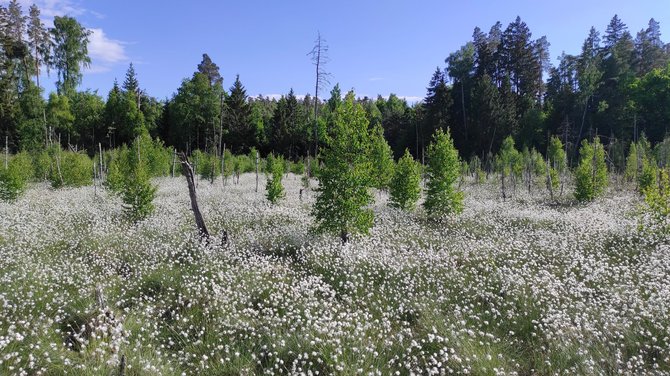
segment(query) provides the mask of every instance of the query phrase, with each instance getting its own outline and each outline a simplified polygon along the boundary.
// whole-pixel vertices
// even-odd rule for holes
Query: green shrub
[[[153,139],[147,135],[143,135],[141,138],[141,153],[143,158],[146,158],[147,173],[152,177],[168,176],[171,174],[173,154],[173,150],[165,147],[162,141],[158,139]]]
[[[271,154],[268,158],[268,166],[269,172],[266,187],[266,196],[269,201],[274,204],[278,202],[285,195],[284,188],[282,184],[282,180],[284,172],[284,160],[280,157],[276,158]]]
[[[592,144],[583,139],[580,151],[580,161],[575,173],[576,182],[574,195],[577,200],[582,202],[591,201],[605,192],[608,180],[604,149],[597,136]]]
[[[301,175],[305,173],[305,165],[303,161],[302,160],[298,160],[298,161],[291,164],[291,169],[289,170],[293,173],[297,175]]]
[[[121,190],[121,197],[124,204],[124,211],[127,217],[130,221],[135,222],[142,220],[149,216],[154,210],[153,200],[155,196],[157,188],[150,183],[149,177],[143,164],[140,163],[134,167],[133,171],[125,180]]]
[[[661,170],[658,183],[650,186],[644,190],[645,200],[651,212],[659,219],[667,218],[670,217],[670,179],[668,170]]]
[[[25,191],[28,181],[32,176],[32,165],[29,156],[24,153],[20,153],[11,159],[8,164],[8,168],[0,167],[0,199],[7,201],[14,201]]]
[[[460,213],[463,209],[463,201],[464,197],[463,192],[456,190],[455,185],[459,178],[460,174],[460,163],[458,152],[453,145],[453,141],[448,130],[445,134],[442,130],[438,130],[433,137],[433,142],[429,145],[426,156],[428,161],[426,168],[427,182],[426,198],[423,205],[429,216],[433,217],[437,217],[453,213]]]
[[[124,144],[123,146],[108,153],[109,158],[107,162],[108,168],[106,179],[104,184],[108,189],[114,193],[120,193],[123,187],[125,178],[129,172],[129,152],[127,147]]]
[[[643,163],[640,175],[638,177],[638,185],[640,193],[644,193],[647,189],[657,184],[658,169],[654,160],[653,159],[649,160],[645,158],[643,161]]]
[[[93,164],[91,159],[86,155],[82,153],[67,151],[61,151],[59,150],[54,153],[55,162],[50,174],[49,179],[54,188],[59,188],[64,186],[69,187],[78,187],[92,184],[93,180]]]
[[[49,154],[48,150],[43,150],[33,153],[32,155],[33,175],[34,179],[44,181],[48,180],[50,175],[53,164],[52,159]]]
[[[390,205],[405,210],[410,210],[414,209],[415,205],[419,198],[421,190],[420,185],[421,174],[419,165],[412,157],[407,149],[404,155],[398,162],[393,175],[390,185]]]
[[[224,151],[223,170],[223,174],[226,179],[232,176],[234,170],[235,164],[235,158],[229,150]]]
[[[212,182],[221,174],[221,170],[220,159],[216,155],[212,154],[202,154],[200,164],[199,168],[201,172],[201,178],[209,180]]]

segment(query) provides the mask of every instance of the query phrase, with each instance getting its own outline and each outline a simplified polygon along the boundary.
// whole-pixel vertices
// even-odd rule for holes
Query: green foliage
[[[163,142],[157,138],[153,139],[146,133],[141,136],[141,151],[146,160],[147,173],[152,177],[169,176],[172,168],[173,150],[164,146]]]
[[[630,181],[628,182],[637,180],[637,177],[639,173],[639,167],[641,157],[637,150],[637,146],[636,143],[631,143],[629,150],[629,153],[626,160],[626,165],[624,175],[625,180]]]
[[[280,157],[275,158],[272,154],[268,158],[268,177],[266,185],[266,197],[272,204],[276,204],[279,200],[285,196],[284,188],[282,184],[282,180],[284,172],[284,160]]]
[[[421,168],[419,163],[415,161],[406,148],[405,154],[399,160],[396,166],[390,185],[390,205],[405,210],[413,210],[420,196],[421,190],[420,186],[421,174]]]
[[[50,93],[48,102],[46,108],[46,113],[48,124],[54,128],[56,132],[61,132],[64,134],[73,134],[74,130],[73,126],[74,122],[74,115],[72,114],[70,100],[67,96],[53,93]]]
[[[567,167],[567,160],[564,145],[558,137],[552,135],[547,150],[548,175],[547,186],[551,190],[558,189],[561,183],[561,176],[565,171]]]
[[[123,158],[127,161],[128,170],[123,177],[122,184],[120,191],[121,198],[124,204],[124,211],[127,218],[132,222],[136,222],[146,218],[154,211],[153,201],[157,188],[151,184],[147,166],[148,166],[147,157],[143,158],[141,146],[142,142],[142,137],[135,140],[130,149],[128,149]]]
[[[499,172],[506,177],[510,176],[517,177],[521,176],[523,169],[523,161],[522,156],[515,147],[513,138],[510,136],[503,140],[503,143],[499,151],[497,158]]]
[[[670,217],[670,182],[669,171],[667,170],[661,170],[659,176],[658,184],[651,185],[644,190],[645,201],[647,204],[651,213],[659,219],[662,219]]]
[[[42,150],[40,151],[36,151],[32,153],[33,176],[36,180],[40,180],[44,181],[48,180],[53,164],[52,158],[47,150]]]
[[[82,153],[69,151],[63,151],[58,147],[50,149],[51,157],[53,162],[49,178],[51,184],[54,188],[67,187],[79,187],[93,184],[93,162],[87,155]]]
[[[223,92],[221,85],[212,85],[209,79],[205,74],[196,72],[192,78],[183,80],[181,85],[169,106],[170,119],[168,132],[171,145],[183,145],[188,142],[190,149],[209,149],[205,142],[205,134],[210,140],[220,136],[213,125],[219,125],[221,118],[221,96]]]
[[[384,137],[384,133],[382,125],[378,124],[370,131],[370,157],[372,165],[372,173],[373,187],[382,190],[387,189],[393,176],[393,171],[394,163],[391,149]]]
[[[458,152],[455,148],[449,130],[445,133],[440,129],[434,134],[433,139],[427,150],[427,162],[426,171],[427,181],[426,198],[423,205],[429,216],[434,217],[439,217],[446,214],[459,213],[463,210],[463,192],[458,191],[454,187],[458,180],[460,173],[460,163]]]
[[[209,180],[212,182],[221,174],[221,168],[220,159],[216,155],[207,153],[201,160],[202,165],[199,167],[201,174],[202,178]]]
[[[144,164],[138,163],[133,169],[130,175],[127,176],[121,189],[121,197],[124,204],[124,212],[126,216],[130,221],[135,222],[142,220],[149,216],[154,210],[153,200],[155,196],[157,188],[151,184]]]
[[[644,135],[637,143],[631,143],[626,161],[626,165],[624,173],[624,178],[628,181],[636,181],[639,192],[642,193],[653,184],[656,184],[656,179],[658,172],[657,166],[650,144]]]
[[[91,61],[88,55],[88,44],[91,31],[82,26],[79,22],[73,18],[68,16],[56,16],[53,21],[54,27],[50,30],[54,41],[52,62],[58,73],[58,79],[56,83],[59,94],[68,94],[74,91],[77,86],[81,83],[82,75],[81,71],[83,67],[88,67]]]
[[[11,158],[8,164],[8,168],[0,167],[0,199],[6,201],[14,201],[25,191],[28,180],[32,177],[33,173],[32,165],[30,157],[25,153],[20,153]]]
[[[297,175],[301,175],[305,173],[305,165],[303,161],[301,160],[296,161],[298,162],[292,162],[290,172]]]
[[[608,180],[604,149],[597,136],[592,144],[583,139],[580,151],[580,161],[575,173],[576,182],[574,195],[577,200],[583,202],[592,201],[605,192]]]
[[[660,167],[664,168],[670,166],[670,137],[666,137],[663,141],[657,144],[654,149],[654,155]]]
[[[124,143],[120,148],[114,149],[106,153],[107,157],[107,174],[104,184],[106,188],[115,193],[121,193],[124,185],[126,177],[130,174],[131,160],[130,152],[127,146]]]
[[[567,162],[566,155],[563,144],[559,138],[555,136],[552,136],[547,150],[547,159],[549,160],[550,166],[553,169],[557,172],[560,173],[564,172],[567,166]]]
[[[130,147],[123,146],[109,152],[108,169],[105,185],[110,191],[120,196],[123,202],[124,212],[128,220],[132,222],[140,221],[150,215],[154,211],[153,201],[157,188],[150,183],[152,166],[164,166],[164,160],[167,149],[163,148],[161,143],[152,141],[147,135],[135,139]],[[157,169],[156,171],[162,171],[163,167]]]
[[[367,206],[372,203],[373,198],[369,190],[371,183],[371,164],[369,158],[369,150],[370,146],[367,117],[362,106],[354,103],[353,93],[349,93],[343,103],[336,107],[329,120],[330,137],[325,147],[321,149],[321,160],[323,164],[318,174],[319,184],[316,201],[312,211],[317,223],[317,231],[335,233],[339,235],[343,242],[347,241],[352,232],[367,233],[372,226],[374,217],[372,210]]]
[[[639,190],[642,194],[651,187],[657,184],[657,180],[658,170],[656,163],[653,158],[650,160],[644,159],[643,161],[642,170],[638,178],[638,184]]]
[[[223,172],[225,178],[229,178],[233,174],[235,163],[235,159],[236,159],[229,150],[225,150],[224,154],[223,167],[224,171]]]

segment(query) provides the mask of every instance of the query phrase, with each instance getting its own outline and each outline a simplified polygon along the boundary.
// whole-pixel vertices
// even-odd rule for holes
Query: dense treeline
[[[561,54],[555,67],[550,64],[549,43],[546,37],[534,38],[528,26],[518,17],[505,28],[499,21],[486,32],[476,27],[471,40],[445,58],[445,67],[438,67],[430,78],[424,101],[411,105],[397,96],[356,99],[364,108],[371,128],[380,125],[396,159],[408,149],[416,159],[423,160],[428,141],[437,130],[450,128],[455,145],[464,159],[478,158],[484,166],[490,166],[504,139],[511,135],[518,147],[545,151],[551,136],[556,136],[565,144],[569,163],[574,166],[580,141],[599,134],[607,150],[610,166],[623,170],[630,143],[645,134],[653,146],[667,137],[670,117],[670,47],[661,40],[659,24],[654,19],[634,37],[618,16],[614,16],[602,35],[592,27],[578,55]],[[157,100],[143,89],[131,63],[121,85],[116,82],[105,99],[95,91],[77,91],[84,67],[91,63],[87,49],[89,32],[72,17],[55,17],[53,28],[46,28],[41,20],[39,9],[33,4],[26,15],[17,0],[11,0],[7,6],[0,6],[0,136],[5,136],[10,152],[40,150],[58,143],[64,148],[95,153],[99,147],[112,148],[131,143],[137,136],[148,134],[179,150],[190,152],[200,150],[219,155],[226,149],[236,154],[248,154],[252,148],[264,155],[274,153],[294,160],[313,152],[327,141],[329,118],[343,99],[339,86],[333,87],[329,99],[322,101],[309,96],[297,96],[292,89],[279,99],[263,97],[249,98],[239,75],[227,89],[218,67],[205,53],[193,76],[184,79],[172,98]],[[56,91],[45,97],[39,82],[45,71],[56,71]]]

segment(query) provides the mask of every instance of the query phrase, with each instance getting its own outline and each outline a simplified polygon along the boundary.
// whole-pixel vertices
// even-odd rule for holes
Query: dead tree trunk
[[[179,153],[179,156],[182,167],[183,173],[186,178],[188,186],[191,205],[198,231],[201,237],[209,241],[211,237],[209,231],[208,231],[198,205],[196,192],[194,178],[194,172],[192,167],[184,153]],[[227,232],[224,230],[222,234],[222,243],[227,243]]]

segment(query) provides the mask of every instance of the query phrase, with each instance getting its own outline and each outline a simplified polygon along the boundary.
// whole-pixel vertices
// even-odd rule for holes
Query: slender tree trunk
[[[255,190],[256,194],[258,192],[259,180],[259,155],[258,151],[256,151],[255,162],[256,181],[256,185]]]
[[[225,187],[226,180],[225,171],[225,156],[226,146],[224,142],[222,149],[221,158],[222,182],[222,187]]]
[[[551,166],[549,158],[547,158],[546,161],[546,165],[547,183],[547,187],[549,191],[550,195],[551,201],[554,201],[553,184],[553,183],[551,175]]]
[[[462,79],[461,81],[461,88],[462,106],[463,118],[464,132],[465,140],[467,140],[468,139],[467,134],[467,128],[466,115],[464,99],[464,83]]]
[[[204,238],[208,241],[211,237],[201,213],[198,204],[195,184],[194,179],[194,171],[186,156],[180,152],[179,156],[182,167],[183,173],[187,181],[191,206],[198,231],[200,236]],[[227,242],[227,232],[223,229],[222,236],[222,242]]]
[[[173,148],[173,152],[172,165],[171,177],[175,178],[175,173],[176,155],[176,148]]]
[[[104,168],[103,155],[102,150],[101,143],[99,143],[99,151],[100,169],[100,178],[103,179],[104,172]]]

